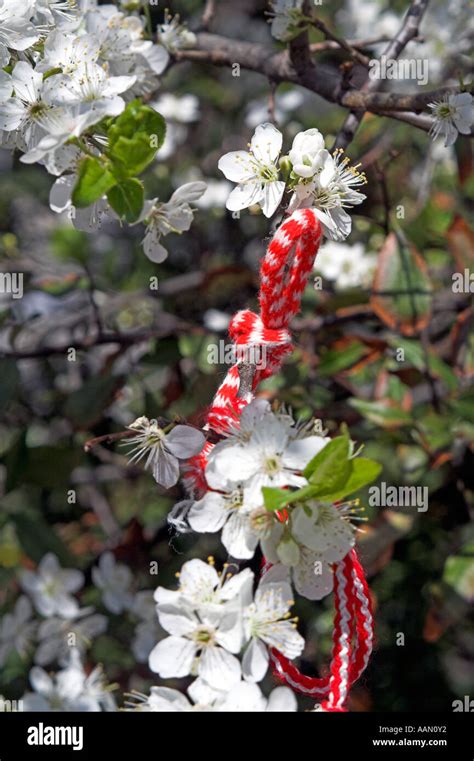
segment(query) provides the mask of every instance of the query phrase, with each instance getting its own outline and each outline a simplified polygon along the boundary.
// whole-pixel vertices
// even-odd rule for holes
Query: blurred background
[[[236,309],[255,308],[259,265],[273,226],[254,208],[235,219],[224,207],[230,186],[216,168],[223,153],[245,147],[257,124],[274,118],[288,149],[296,132],[317,126],[331,146],[347,112],[298,87],[279,86],[275,91],[263,76],[243,71],[235,78],[228,69],[183,62],[169,68],[152,103],[168,120],[168,138],[145,178],[147,197],[166,200],[181,183],[204,178],[209,184],[189,233],[165,238],[170,257],[160,266],[148,261],[141,247],[143,229],[106,222],[95,233],[76,231],[66,213],[54,214],[47,203],[52,179],[40,166],[27,166],[0,150],[0,270],[24,274],[23,298],[0,294],[0,612],[11,612],[20,593],[19,571],[34,567],[47,552],[53,552],[64,567],[82,569],[87,583],[79,595],[82,606],[92,606],[98,619],[83,628],[82,639],[87,668],[102,662],[108,680],[118,684],[117,697],[133,688],[144,692],[159,681],[146,665],[147,654],[160,635],[150,592],[158,585],[173,586],[175,573],[187,558],[226,557],[215,536],[172,535],[165,519],[172,505],[184,496],[180,486],[165,493],[140,465],[128,466],[123,447],[101,443],[85,453],[83,444],[92,438],[122,430],[138,416],[183,416],[199,424],[227,367],[209,363],[209,346],[225,338],[228,320]],[[370,667],[352,693],[352,709],[367,711],[452,711],[452,701],[473,693],[474,683],[474,449],[474,353],[472,290],[453,288],[453,273],[474,272],[473,233],[468,214],[474,193],[470,142],[464,138],[449,150],[420,130],[393,120],[367,115],[347,153],[365,170],[367,200],[352,213],[353,231],[347,242],[323,247],[293,327],[297,349],[280,374],[261,386],[262,395],[288,404],[299,418],[319,417],[332,435],[344,421],[367,454],[383,464],[381,480],[391,485],[426,486],[429,490],[429,510],[370,507],[367,495],[360,498],[368,519],[359,536],[361,555],[370,579],[376,618],[376,648]],[[432,2],[422,29],[427,42],[415,44],[416,55],[430,58],[429,90],[449,80],[459,70],[464,6],[447,15],[447,3]],[[375,20],[390,35],[408,3],[355,3],[322,5],[321,15],[332,28],[351,38],[373,37]],[[105,608],[90,571],[106,549],[133,571],[133,591],[142,593],[132,611],[115,615]],[[299,599],[296,608],[308,643],[302,664],[307,673],[324,670],[330,656],[333,611],[331,598],[317,604]],[[264,2],[220,0],[211,31],[272,45]],[[2,654],[0,694],[13,699],[23,695],[38,648],[37,636],[20,652],[8,649]],[[171,2],[192,29],[198,29],[203,2]],[[318,60],[338,66],[344,57],[335,49],[318,53]],[[41,658],[46,669],[58,667],[53,654]],[[149,573],[152,560],[158,563],[158,577]],[[161,9],[152,7],[153,20],[161,20]]]

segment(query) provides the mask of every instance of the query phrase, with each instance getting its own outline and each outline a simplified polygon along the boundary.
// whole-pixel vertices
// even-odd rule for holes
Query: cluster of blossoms
[[[283,139],[281,132],[269,122],[257,127],[249,145],[249,151],[236,151],[225,154],[219,161],[219,168],[229,180],[238,183],[227,200],[227,208],[232,211],[238,211],[256,204],[260,205],[265,216],[272,217],[282,202],[285,191],[289,194],[288,212],[303,208],[313,208],[323,226],[326,236],[335,240],[341,240],[347,237],[351,230],[351,219],[346,209],[362,203],[366,198],[358,189],[366,183],[365,175],[359,172],[339,150],[332,156],[325,147],[323,136],[317,128],[311,128],[296,135],[288,155],[280,158]]]
[[[94,639],[106,631],[108,623],[107,616],[96,612],[92,606],[81,607],[75,595],[84,587],[84,574],[79,570],[61,568],[57,558],[51,552],[43,557],[35,571],[23,571],[19,580],[24,594],[19,597],[12,612],[3,616],[0,628],[0,666],[4,665],[11,653],[15,651],[21,658],[27,658],[34,647],[34,664],[32,679],[43,672],[42,667],[57,662],[68,663],[73,649],[77,661],[91,645]],[[92,569],[92,581],[100,592],[104,609],[115,615],[129,613],[135,624],[135,632],[131,647],[138,662],[145,662],[156,640],[158,627],[154,616],[153,594],[151,590],[133,591],[133,575],[128,567],[115,561],[113,554],[107,551],[100,558],[98,565]],[[34,612],[40,615],[41,619],[35,617]]]
[[[90,231],[98,227],[105,217],[116,218],[117,214],[105,194],[89,204],[75,205],[72,198],[84,158],[88,156],[102,161],[107,154],[108,127],[133,99],[149,95],[157,90],[160,76],[166,70],[171,54],[180,48],[194,45],[194,35],[183,27],[177,18],[165,14],[164,22],[157,28],[157,43],[149,39],[144,17],[139,15],[140,3],[121,3],[121,11],[114,4],[99,5],[94,2],[84,3],[84,10],[72,0],[1,0],[0,5],[0,114],[0,147],[21,150],[23,164],[39,163],[57,178],[51,190],[50,203],[52,210],[60,213],[66,210],[74,225],[81,230]],[[135,216],[137,221],[149,221],[144,243],[146,252],[153,261],[162,261],[167,252],[158,242],[161,236],[189,229],[194,214],[189,204],[202,195],[206,186],[202,183],[193,183],[178,190],[167,203],[151,201],[141,205],[142,213]]]
[[[63,661],[61,669],[54,675],[50,675],[42,668],[38,666],[33,667],[30,673],[30,681],[33,691],[25,693],[22,699],[24,710],[38,712],[85,712],[116,711],[116,704],[111,692],[112,686],[107,685],[100,667],[95,667],[88,675],[84,670],[80,654],[76,649],[71,648],[67,656]]]
[[[365,246],[361,243],[350,244],[333,241],[327,241],[322,247],[317,257],[314,270],[316,274],[320,275],[332,282],[337,291],[341,291],[362,286],[369,288],[377,265],[377,255],[373,253],[366,253]]]
[[[187,524],[192,530],[201,533],[221,532],[221,540],[229,555],[240,560],[250,560],[259,545],[264,555],[274,566],[271,571],[272,577],[291,578],[297,592],[309,599],[321,599],[332,590],[332,564],[343,558],[355,543],[354,530],[344,510],[333,505],[315,501],[287,510],[283,522],[280,514],[268,510],[264,504],[262,487],[303,487],[308,483],[301,473],[306,466],[331,440],[314,432],[314,423],[299,427],[285,411],[273,412],[268,402],[256,399],[243,410],[239,427],[211,449],[205,471],[205,476],[209,489],[201,499],[186,501],[181,516],[180,529]]]
[[[289,612],[292,602],[291,588],[287,582],[263,579],[253,595],[254,574],[248,569],[232,575],[228,566],[219,574],[214,567],[212,558],[207,564],[196,558],[184,564],[179,575],[179,588],[175,591],[160,587],[155,592],[159,623],[170,635],[159,641],[150,653],[149,662],[150,669],[165,678],[197,677],[186,690],[194,706],[179,692],[165,688],[153,688],[150,697],[138,696],[137,710],[155,711],[212,710],[218,711],[239,710],[296,710],[296,700],[288,688],[275,689],[267,702],[257,684],[266,676],[269,663],[269,649],[274,647],[291,659],[300,655],[304,647],[304,640],[296,630],[296,619],[292,619]]]

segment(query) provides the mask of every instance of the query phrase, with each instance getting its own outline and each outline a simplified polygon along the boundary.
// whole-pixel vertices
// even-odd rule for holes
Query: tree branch
[[[431,121],[427,115],[416,120],[417,112],[422,111],[430,102],[441,98],[448,92],[458,91],[458,87],[447,87],[421,93],[407,94],[393,92],[383,93],[372,91],[380,84],[374,79],[364,89],[358,89],[347,84],[343,75],[332,67],[322,64],[315,65],[310,55],[310,46],[306,44],[306,37],[304,33],[292,41],[289,51],[276,53],[268,46],[207,33],[198,33],[196,49],[178,51],[175,55],[176,62],[187,61],[207,63],[218,66],[229,67],[238,64],[241,68],[261,74],[276,84],[284,82],[300,85],[322,97],[328,101],[362,114],[367,111],[404,121],[424,131],[430,131]],[[343,128],[348,137],[352,136],[360,121],[354,126],[349,125]],[[428,0],[414,0],[417,5],[421,3],[425,6]],[[396,49],[400,49],[401,38],[398,34]],[[391,51],[394,43],[390,43],[387,50]],[[410,39],[416,34],[416,30],[412,30]]]
[[[16,360],[41,359],[61,355],[65,356],[72,347],[77,351],[87,351],[98,345],[116,344],[120,346],[125,347],[157,338],[162,338],[182,332],[188,333],[194,327],[183,321],[170,319],[166,325],[150,329],[126,333],[111,332],[100,334],[80,340],[76,340],[72,337],[69,343],[58,346],[43,346],[35,349],[0,351],[0,357],[6,359],[11,358]],[[164,314],[160,318],[171,317],[170,315]]]
[[[412,0],[412,3],[404,19],[401,27],[395,38],[388,44],[383,53],[386,58],[395,59],[399,56],[410,40],[418,36],[419,26],[428,4],[429,0]],[[353,138],[364,116],[365,111],[370,109],[360,107],[360,110],[355,111],[347,116],[336,138],[334,149],[339,148],[346,148]],[[367,79],[362,88],[362,92],[366,95],[370,94],[380,87],[380,81],[373,79]],[[411,105],[401,109],[409,111],[418,110],[416,106]],[[424,105],[430,102],[428,99]]]

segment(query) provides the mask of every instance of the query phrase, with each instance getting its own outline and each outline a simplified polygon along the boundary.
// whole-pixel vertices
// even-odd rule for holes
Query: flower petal
[[[249,153],[245,151],[230,152],[221,157],[218,163],[218,167],[223,173],[227,179],[237,183],[245,182],[253,179],[256,175],[255,170],[255,166]]]
[[[186,459],[198,454],[201,450],[206,440],[204,434],[199,430],[190,426],[184,425],[177,425],[166,435],[165,445],[168,450],[176,457],[180,459]]]
[[[255,131],[251,141],[251,151],[257,160],[265,164],[271,164],[277,159],[281,151],[283,138],[282,134],[272,123],[265,123],[258,126]]]
[[[244,679],[250,682],[260,682],[264,677],[268,669],[269,657],[268,650],[260,639],[252,638],[244,654],[242,662],[242,670]]]
[[[159,642],[152,650],[149,657],[149,666],[152,671],[159,674],[163,678],[179,678],[187,676],[190,673],[196,653],[196,648],[194,643],[190,640],[179,637],[171,636]]]
[[[198,621],[195,615],[191,612],[177,604],[159,604],[157,608],[158,618],[161,626],[168,632],[173,635],[180,637],[184,635],[189,634],[198,626]]]
[[[228,691],[240,681],[241,675],[241,668],[239,660],[233,655],[219,647],[214,646],[205,648],[200,658],[199,667],[199,675],[212,687],[218,690]]]
[[[238,559],[249,559],[254,556],[256,547],[258,543],[258,536],[250,531],[250,528],[248,515],[240,513],[238,510],[231,514],[223,529],[221,539],[224,546],[230,555]]]
[[[295,694],[289,687],[283,686],[279,686],[272,690],[268,698],[267,711],[272,712],[297,712],[297,700]]]
[[[163,449],[155,460],[153,467],[153,475],[158,484],[162,485],[167,490],[177,483],[179,476],[179,465],[177,460],[174,456]]]
[[[274,214],[280,203],[285,189],[285,183],[282,181],[275,181],[264,184],[264,193],[262,207],[263,214],[269,219]]]
[[[181,570],[180,577],[180,583],[181,593],[185,596],[191,599],[196,600],[210,597],[219,584],[219,577],[215,568],[208,563],[197,558],[189,561],[184,564]]]
[[[238,185],[230,194],[226,203],[226,208],[231,211],[239,211],[258,203],[263,196],[262,181],[249,181],[244,184]]]
[[[288,445],[283,455],[284,463],[287,468],[298,470],[303,470],[313,457],[317,454],[329,443],[330,439],[326,437],[316,436],[310,436],[293,440]]]
[[[223,495],[217,492],[207,492],[204,497],[193,504],[187,515],[187,521],[193,530],[200,533],[213,533],[221,529],[229,515]]]

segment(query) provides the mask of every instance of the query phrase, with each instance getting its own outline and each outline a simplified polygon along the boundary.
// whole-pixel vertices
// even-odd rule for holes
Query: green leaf
[[[370,303],[376,315],[392,329],[405,335],[415,335],[428,324],[431,312],[432,288],[426,264],[418,252],[398,236],[391,232],[379,254]]]
[[[137,99],[130,102],[122,113],[113,122],[108,131],[109,147],[111,154],[115,152],[115,147],[121,137],[127,138],[133,140],[139,134],[144,135],[147,139],[150,146],[155,153],[162,146],[166,132],[166,123],[163,117],[151,107],[142,103]]]
[[[265,508],[270,511],[276,511],[281,509],[287,505],[297,502],[302,502],[316,495],[320,491],[318,486],[309,485],[295,491],[285,490],[272,487],[262,487],[262,492],[264,500]]]
[[[109,151],[109,155],[114,162],[119,164],[115,169],[115,173],[119,175],[130,176],[140,174],[153,159],[157,150],[152,143],[149,136],[143,133],[137,133],[132,139],[121,135],[115,142]]]
[[[337,349],[329,350],[322,355],[320,361],[317,372],[319,377],[326,377],[331,376],[348,368],[355,364],[363,357],[366,352],[366,348],[361,342],[355,341],[343,351]]]
[[[402,364],[411,365],[421,372],[425,372],[428,369],[436,377],[442,380],[449,390],[456,390],[459,384],[457,376],[449,366],[431,350],[425,353],[422,345],[419,341],[407,339],[397,336],[389,337],[389,343],[395,351],[403,350],[404,354],[404,360]],[[399,368],[401,362],[397,360],[393,366]]]
[[[313,485],[318,487],[318,496],[322,494],[329,493],[342,487],[348,479],[352,469],[352,464],[349,459],[350,451],[350,440],[347,433],[332,440],[310,461],[303,471],[303,475]]]
[[[411,424],[413,422],[410,414],[398,406],[390,406],[384,402],[373,402],[351,398],[348,403],[359,412],[363,416],[380,427],[391,429]]]
[[[445,564],[443,576],[443,580],[455,590],[460,596],[465,598],[469,603],[472,599],[472,593],[474,573],[474,542],[466,543],[462,548],[462,554],[454,555],[448,557]]]
[[[116,211],[120,218],[124,219],[129,223],[135,222],[139,217],[143,207],[144,199],[144,190],[143,185],[137,178],[131,178],[123,181],[111,188],[107,194],[107,198],[112,208]]]
[[[107,166],[101,163],[98,159],[87,156],[81,162],[76,183],[71,196],[72,203],[78,208],[85,208],[101,198],[106,192],[116,184],[116,179]]]
[[[352,460],[352,471],[342,488],[333,492],[334,493],[324,495],[324,500],[330,502],[337,501],[351,495],[375,480],[380,474],[382,470],[382,466],[373,460],[367,458],[359,457]]]
[[[262,487],[262,493],[263,495],[265,508],[269,511],[275,511],[280,509],[283,505],[287,503],[288,499],[294,493],[290,491],[271,487]]]
[[[470,388],[463,392],[457,399],[452,402],[452,407],[458,416],[474,424],[474,388]]]

